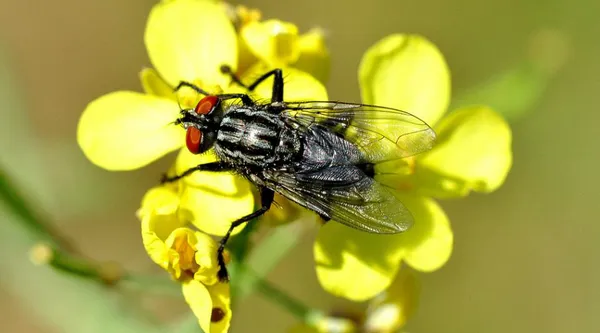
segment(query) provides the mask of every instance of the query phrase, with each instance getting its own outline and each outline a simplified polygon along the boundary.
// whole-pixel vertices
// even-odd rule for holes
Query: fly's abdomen
[[[283,157],[281,153],[283,144],[286,155],[289,155],[289,148],[290,144],[289,134],[284,123],[280,120],[278,116],[261,110],[257,110],[250,108],[237,108],[227,113],[222,120],[217,136],[215,148],[216,153],[222,160],[231,164],[260,167],[265,167],[280,162]]]

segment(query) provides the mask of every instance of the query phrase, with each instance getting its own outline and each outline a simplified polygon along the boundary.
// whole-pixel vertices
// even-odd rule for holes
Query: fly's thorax
[[[302,153],[302,140],[298,131],[287,126],[285,126],[280,133],[280,138],[278,146],[275,149],[275,155],[277,160],[283,162],[288,162],[296,160]]]
[[[215,150],[220,159],[229,164],[243,168],[262,168],[284,163],[300,151],[301,145],[296,133],[281,120],[278,115],[252,106],[236,106],[224,115],[217,134]]]

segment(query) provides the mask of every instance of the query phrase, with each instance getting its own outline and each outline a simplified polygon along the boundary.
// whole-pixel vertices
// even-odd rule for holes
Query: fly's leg
[[[200,88],[192,83],[184,81],[180,81],[179,83],[174,89],[175,92],[179,91],[182,87],[187,87],[192,89],[199,93],[204,95],[207,96],[211,95],[211,94]]]
[[[254,101],[246,94],[219,94],[221,95],[217,95],[221,100],[225,100],[239,98],[241,99],[243,104],[247,106],[251,106],[255,105]]]
[[[223,65],[220,67],[220,71],[224,74],[229,76],[233,82],[234,82],[240,86],[245,88],[248,89],[248,86],[243,83],[237,75],[238,74],[235,74],[229,65]]]
[[[274,76],[274,80],[273,85],[271,103],[283,103],[283,89],[284,85],[282,71],[281,69],[275,69],[268,72],[264,74],[249,85],[245,85],[237,76],[228,65],[222,65],[221,68],[221,72],[230,76],[233,81],[238,84],[244,87],[250,91],[253,91],[259,84],[267,79],[271,76]]]
[[[172,182],[176,181],[193,173],[197,171],[229,171],[230,169],[229,167],[219,162],[210,162],[212,163],[201,164],[191,168],[178,175],[173,176],[168,178],[165,174],[161,180],[161,184]]]
[[[229,99],[240,98],[245,106],[251,106],[255,104],[250,97],[246,94],[221,94],[217,95],[221,100],[225,100]],[[188,87],[203,95],[207,96],[211,95],[211,94],[190,82],[182,81],[174,88],[174,91],[178,91],[183,87]]]
[[[271,206],[274,200],[274,191],[264,187],[260,189],[261,203],[261,208],[254,212],[250,214],[238,219],[233,222],[224,237],[220,240],[218,249],[217,254],[217,258],[219,266],[219,270],[217,274],[220,281],[228,281],[229,279],[228,273],[226,267],[223,255],[223,251],[225,250],[225,246],[234,228],[242,224],[260,216],[267,212]]]

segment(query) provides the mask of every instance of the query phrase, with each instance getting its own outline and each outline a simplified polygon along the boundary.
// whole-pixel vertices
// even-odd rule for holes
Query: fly
[[[223,257],[223,251],[233,229],[239,225],[262,215],[270,209],[276,192],[306,208],[315,212],[327,220],[331,219],[362,231],[381,234],[391,234],[403,232],[413,224],[413,217],[406,207],[382,184],[374,180],[374,165],[381,162],[408,157],[431,149],[435,140],[435,133],[424,121],[404,111],[381,106],[329,101],[288,102],[283,100],[284,82],[281,68],[267,72],[250,85],[244,85],[227,66],[223,66],[222,71],[231,76],[233,81],[252,91],[263,81],[274,76],[271,103],[258,103],[246,94],[226,94],[212,95],[189,82],[182,82],[175,88],[190,87],[204,96],[194,108],[183,110],[175,123],[186,128],[186,146],[191,153],[200,154],[213,147],[219,161],[199,165],[173,177],[165,178],[162,182],[172,182],[197,171],[233,171],[244,176],[259,188],[262,206],[257,210],[232,222],[228,231],[220,241],[218,250],[219,280],[229,280]]]

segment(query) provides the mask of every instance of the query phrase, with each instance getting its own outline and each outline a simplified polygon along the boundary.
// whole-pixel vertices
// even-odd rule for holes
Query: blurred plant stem
[[[46,265],[58,271],[98,282],[108,286],[124,287],[139,289],[152,293],[163,292],[170,294],[181,295],[181,291],[178,285],[167,278],[136,275],[127,272],[119,265],[115,263],[100,263],[79,257],[69,252],[73,247],[48,225],[38,217],[9,180],[4,171],[0,170],[0,196],[7,205],[20,219],[25,227],[36,234],[41,241],[30,249],[30,258],[36,265]],[[255,288],[268,298],[281,306],[306,324],[311,325],[324,316],[322,312],[308,307],[298,300],[288,295],[264,279],[265,274],[296,244],[300,234],[298,224],[291,224],[280,228],[256,249],[252,261],[259,265],[260,273],[256,272],[241,262],[245,260],[254,223],[247,230],[239,236],[231,251],[240,259],[232,267],[232,275],[235,281],[239,281],[237,290],[245,297]]]
[[[323,316],[322,312],[314,309],[304,304],[273,285],[266,280],[266,276],[286,255],[289,251],[295,247],[309,224],[304,221],[298,221],[283,225],[276,228],[253,249],[250,245],[251,236],[257,229],[259,221],[251,220],[242,232],[233,238],[229,245],[230,252],[235,259],[229,266],[229,271],[232,277],[231,282],[233,301],[234,305],[257,289],[262,295],[274,302],[303,322],[311,326]]]
[[[124,295],[114,295],[107,293],[105,288],[98,283],[90,283],[89,279],[73,279],[72,274],[62,275],[51,266],[35,266],[27,258],[27,253],[38,244],[46,244],[47,253],[52,255],[57,251],[63,251],[70,246],[48,225],[38,216],[9,179],[4,171],[0,169],[0,244],[0,250],[7,255],[0,256],[0,282],[5,290],[28,310],[29,317],[40,320],[40,325],[59,332],[72,333],[87,332],[91,333],[112,332],[116,333],[143,332],[150,333],[166,331],[157,325],[151,317]],[[54,256],[56,266],[74,266],[79,275],[93,275],[93,268],[79,261],[74,265],[68,257]],[[78,315],[74,316],[74,310]]]
[[[49,224],[44,221],[35,213],[9,180],[3,169],[0,168],[0,195],[3,200],[21,220],[23,225],[38,236],[55,246],[74,251],[75,249],[73,245],[59,233]]]
[[[257,290],[264,296],[284,309],[309,326],[314,326],[324,315],[322,311],[311,308],[299,300],[292,297],[267,281],[266,276],[286,255],[289,251],[295,247],[309,224],[304,221],[298,221],[283,225],[276,228],[254,248],[250,249],[249,241],[252,233],[256,231],[257,221],[252,221],[235,239],[231,246],[232,252],[236,260],[230,264],[229,270],[232,277],[232,293],[235,304],[245,297],[249,296],[253,291]]]
[[[529,62],[524,62],[516,66],[507,69],[492,76],[487,80],[464,91],[453,98],[451,109],[456,109],[461,106],[485,104],[491,107],[505,117],[508,121],[513,122],[517,121],[534,110],[541,101],[552,76],[553,75],[539,68],[535,63]]]
[[[325,316],[323,312],[312,308],[304,304],[298,300],[290,296],[265,280],[258,277],[253,271],[248,268],[242,268],[243,280],[254,280],[257,289],[266,297],[292,314],[298,319],[308,325],[314,327]]]
[[[151,291],[152,294],[162,294],[180,296],[182,291],[179,286],[164,275],[158,276],[154,276],[134,274],[126,271],[117,263],[109,262],[96,262],[75,256],[69,253],[61,251],[46,244],[41,243],[34,246],[30,252],[32,261],[39,265],[47,265],[59,271],[67,273],[79,277],[91,279],[109,286],[113,286],[124,287],[130,289],[138,289],[145,292]]]
[[[126,273],[117,263],[98,263],[76,256],[75,247],[48,223],[39,217],[31,208],[8,178],[4,171],[0,168],[0,197],[5,203],[20,218],[21,224],[38,236],[41,242],[33,246],[30,253],[32,261],[37,264],[46,264],[60,271],[67,272],[72,275],[88,278],[95,279],[106,284],[111,285],[122,282],[135,289],[167,291],[171,294],[181,295],[180,289],[173,283],[166,278],[157,278]]]
[[[235,278],[232,287],[235,300],[238,301],[250,295],[256,288],[256,283],[260,280],[264,280],[269,272],[273,270],[278,263],[285,257],[287,253],[297,245],[304,232],[308,227],[306,221],[298,221],[277,227],[264,239],[258,245],[242,256],[240,260],[233,262],[231,270],[232,276],[235,276],[237,269],[236,263],[243,262],[244,267],[251,267],[253,270],[253,278]],[[248,244],[241,245],[235,244],[248,250]],[[250,236],[245,235],[243,239],[247,242]]]
[[[567,62],[572,49],[569,36],[560,30],[552,29],[542,29],[533,32],[529,39],[528,55],[525,60],[491,76],[484,81],[471,87],[453,98],[451,110],[465,105],[482,104],[490,106],[505,117],[510,122],[515,122],[533,112],[543,100],[547,89],[551,82]]]

